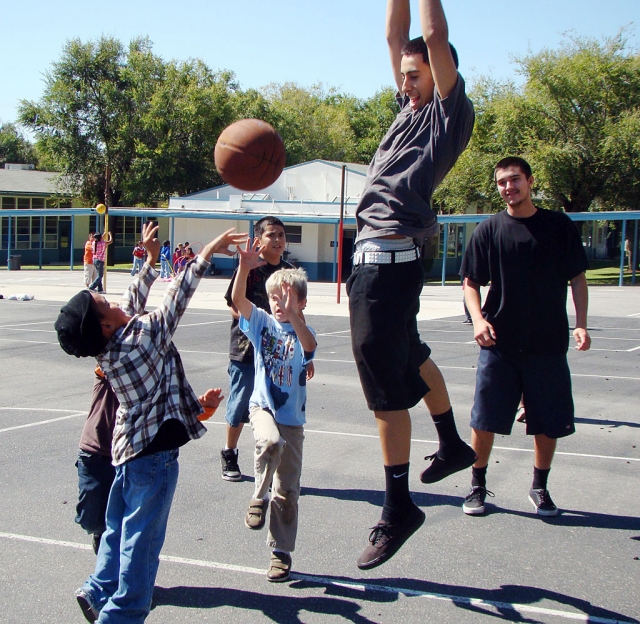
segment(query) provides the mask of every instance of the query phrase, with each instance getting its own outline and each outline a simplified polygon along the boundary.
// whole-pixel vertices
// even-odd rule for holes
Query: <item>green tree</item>
[[[315,159],[321,159],[339,161],[352,161],[356,158],[355,136],[350,124],[343,96],[333,90],[325,91],[322,85],[317,85],[307,90],[293,83],[286,83],[282,85],[271,84],[262,91],[269,107],[268,121],[273,124],[283,138],[287,152],[287,166]]]
[[[637,203],[637,196],[620,187],[622,180],[632,181],[630,188],[637,189],[640,97],[640,55],[629,47],[623,32],[617,37],[600,42],[593,39],[571,37],[559,50],[547,50],[516,60],[518,70],[525,78],[525,85],[517,90],[512,83],[501,84],[481,79],[469,93],[476,107],[476,127],[469,147],[439,191],[438,200],[443,206],[460,209],[465,197],[490,203],[495,209],[501,205],[490,181],[495,162],[506,155],[521,155],[530,162],[534,171],[539,201],[550,203],[568,212],[589,210],[594,204],[617,208],[625,208]]]
[[[38,159],[34,147],[24,136],[20,131],[15,124],[9,123],[0,124],[0,166],[6,163],[29,164],[38,165]]]
[[[61,58],[45,76],[45,90],[40,102],[21,102],[20,121],[36,133],[38,148],[49,163],[66,176],[72,191],[89,203],[104,201],[110,206],[135,205],[177,193],[186,193],[208,187],[220,181],[213,166],[213,149],[217,136],[234,115],[229,101],[236,86],[230,73],[214,74],[200,61],[166,63],[153,54],[150,41],[145,38],[133,40],[127,48],[115,38],[103,37],[97,41],[84,43],[77,39],[66,43]]]

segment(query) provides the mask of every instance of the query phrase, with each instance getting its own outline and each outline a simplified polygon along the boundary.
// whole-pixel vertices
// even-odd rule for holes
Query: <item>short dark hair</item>
[[[102,234],[98,232],[97,231],[94,235],[94,240],[96,241],[100,241],[102,238]]]
[[[285,231],[286,236],[286,229],[284,224],[278,217],[272,216],[267,216],[260,219],[255,223],[254,228],[254,235],[259,238],[264,232],[267,226],[272,226],[276,225],[282,227]]]
[[[404,56],[422,55],[423,61],[428,65],[430,65],[429,58],[428,49],[423,37],[417,37],[412,39],[403,46],[401,53]],[[454,46],[449,42],[450,49],[456,69],[459,67],[459,60],[457,52]]]
[[[527,161],[520,157],[510,156],[502,159],[494,166],[494,181],[496,181],[496,175],[497,171],[513,166],[518,167],[526,177],[528,179],[533,176],[531,167]]]
[[[168,240],[164,240],[166,241],[163,241],[162,245],[166,247],[170,247],[170,241]]]

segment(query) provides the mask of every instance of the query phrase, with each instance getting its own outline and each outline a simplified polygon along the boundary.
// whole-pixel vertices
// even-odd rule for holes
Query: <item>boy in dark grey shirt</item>
[[[437,218],[431,207],[431,194],[453,166],[470,139],[474,121],[473,107],[466,95],[464,81],[458,73],[456,53],[448,41],[448,27],[440,0],[420,0],[420,14],[423,36],[409,41],[410,13],[408,0],[388,0],[387,19],[387,37],[401,111],[384,138],[369,168],[365,188],[356,213],[358,229],[353,272],[347,284],[349,298],[353,352],[368,406],[375,414],[380,437],[386,480],[386,496],[381,519],[371,532],[368,545],[356,563],[360,569],[373,568],[387,561],[424,522],[425,515],[411,500],[408,483],[411,431],[410,409],[423,398],[433,418],[439,436],[439,448],[430,465],[421,475],[422,482],[433,483],[474,463],[475,453],[458,435],[444,379],[430,357],[431,350],[420,338],[417,326],[417,316],[424,275],[418,251],[424,239],[438,232]]]

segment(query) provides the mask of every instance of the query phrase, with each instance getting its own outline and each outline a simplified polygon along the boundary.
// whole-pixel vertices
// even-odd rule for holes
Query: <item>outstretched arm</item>
[[[238,247],[238,251],[240,262],[233,286],[232,293],[232,300],[235,307],[238,311],[245,319],[250,320],[253,308],[253,304],[246,298],[246,286],[247,278],[251,269],[267,264],[260,256],[263,248],[260,244],[259,239],[255,239],[251,244],[251,239],[247,237],[245,251]]]
[[[401,51],[403,47],[409,40],[410,20],[411,22],[409,0],[388,0],[387,6],[386,23],[386,36],[394,78],[398,91],[401,92],[403,80],[401,72],[401,62],[402,56]]]
[[[584,272],[570,280],[572,294],[576,315],[576,325],[573,331],[573,335],[576,342],[576,349],[580,351],[585,351],[589,349],[591,344],[591,339],[587,329],[588,292],[588,288],[585,274]]]
[[[422,34],[428,49],[432,75],[438,92],[441,98],[446,98],[453,90],[457,82],[458,75],[450,48],[448,27],[441,0],[420,0],[420,14]]]

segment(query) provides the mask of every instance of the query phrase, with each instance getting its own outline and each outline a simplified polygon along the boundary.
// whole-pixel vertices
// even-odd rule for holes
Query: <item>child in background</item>
[[[93,242],[94,232],[90,232],[84,248],[83,266],[84,272],[84,281],[85,287],[89,287],[95,278],[96,272],[93,262]]]
[[[306,304],[307,288],[306,275],[302,269],[281,269],[270,276],[266,283],[271,315],[259,308],[246,298],[247,277],[250,271],[266,264],[260,256],[262,248],[257,239],[252,246],[248,238],[245,251],[239,249],[240,264],[232,292],[233,303],[241,315],[239,326],[252,342],[255,353],[255,385],[250,401],[250,418],[255,440],[255,490],[245,518],[246,527],[255,530],[264,527],[269,498],[269,486],[272,485],[272,503],[267,544],[272,550],[267,580],[273,582],[283,582],[289,580],[292,562],[291,555],[296,541],[306,406],[307,365],[313,358],[316,347],[315,333],[305,323],[302,312]]]
[[[138,241],[136,245],[133,250],[133,264],[131,274],[133,276],[141,270],[144,263],[144,258],[146,254],[142,241]]]
[[[161,270],[160,279],[165,280],[170,280],[172,273],[171,267],[172,257],[169,240],[165,240],[162,245],[160,252]]]
[[[97,554],[101,536],[106,528],[105,517],[109,492],[115,476],[115,469],[112,464],[111,448],[114,426],[119,402],[101,368],[97,366],[95,370],[95,380],[89,413],[84,425],[80,441],[77,463],[79,494],[75,522],[91,535],[94,552]]]

